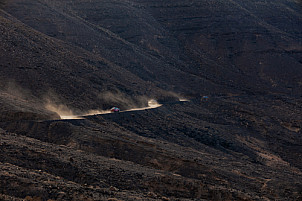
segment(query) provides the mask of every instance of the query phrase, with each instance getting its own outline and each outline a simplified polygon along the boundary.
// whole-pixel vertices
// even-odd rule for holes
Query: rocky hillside
[[[73,0],[59,1],[39,0],[34,2],[22,0],[11,0],[6,2],[1,15],[1,73],[2,87],[11,80],[38,98],[49,96],[48,91],[52,92],[66,104],[79,109],[97,107],[104,99],[101,94],[105,92],[120,93],[130,95],[129,99],[138,96],[168,96],[163,90],[194,96],[203,93],[241,93],[256,94],[279,93],[301,95],[301,25],[301,3],[287,0],[273,1],[195,1],[113,1],[83,1]]]
[[[1,0],[0,8],[0,200],[255,200],[302,200],[302,93],[302,2],[293,0],[221,0],[217,1],[201,0],[154,0],[150,1],[136,0],[35,0]],[[105,110],[116,105],[124,112],[118,113],[86,116],[81,119],[60,120],[60,114],[88,114],[90,110]],[[131,111],[124,110],[145,107],[149,99],[155,99],[164,105],[155,109]],[[181,102],[178,98],[185,98],[191,101]]]
[[[109,200],[114,198],[120,200],[245,200],[298,200],[302,198],[301,125],[301,101],[295,104],[289,99],[279,97],[274,99],[273,103],[269,103],[264,98],[235,97],[231,98],[218,98],[203,102],[194,99],[190,102],[170,103],[156,109],[92,116],[77,120],[33,121],[24,121],[2,122],[0,126],[6,130],[1,132],[1,173],[1,194],[21,198],[27,198],[63,200]],[[266,107],[273,107],[264,112]]]

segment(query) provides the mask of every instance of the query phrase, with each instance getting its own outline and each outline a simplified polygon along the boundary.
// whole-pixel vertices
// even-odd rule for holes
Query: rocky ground
[[[0,3],[0,200],[203,200],[302,200],[302,105],[301,92],[302,10],[301,1],[285,0],[253,0],[249,1],[235,0],[207,1],[175,0],[154,0],[150,1],[132,0],[99,1],[67,0],[5,0]],[[87,114],[91,110],[105,110],[114,106],[120,107],[125,112],[86,116],[81,119],[60,119],[60,114]],[[132,108],[145,107],[150,99],[157,99],[163,106],[149,110],[125,111]],[[190,99],[181,102],[179,98]]]
[[[85,119],[69,120],[1,122],[1,127],[5,129],[1,134],[1,178],[2,194],[23,198],[27,196],[38,197],[44,200],[51,199],[84,199],[103,200],[114,198],[123,200],[150,199],[176,200],[181,199],[230,200],[301,200],[302,187],[301,134],[301,107],[299,110],[299,102],[279,97],[272,103],[261,97],[247,97],[216,97],[204,102],[197,100],[169,103],[156,109],[90,116]],[[280,114],[272,118],[268,111],[262,112],[268,105],[274,114]],[[287,111],[279,110],[280,106],[288,107]]]

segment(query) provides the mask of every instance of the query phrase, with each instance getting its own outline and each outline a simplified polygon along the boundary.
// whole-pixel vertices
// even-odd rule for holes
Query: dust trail
[[[87,113],[82,116],[89,116],[93,115],[104,114],[111,113],[111,111],[109,110],[89,110],[88,113]]]
[[[62,119],[82,119],[84,118],[79,115],[75,115],[71,109],[70,109],[65,105],[61,104],[57,105],[49,102],[49,103],[46,104],[45,108],[50,111],[57,113],[60,117]]]
[[[51,110],[49,111],[55,112],[59,115],[61,119],[85,119],[85,116],[88,116],[106,114],[111,113],[111,111],[109,110],[91,110],[86,113],[75,115],[72,110],[70,110],[67,106],[63,105],[56,105],[49,103],[46,105],[46,109]],[[148,101],[148,107],[134,108],[122,111],[120,112],[135,111],[150,109],[156,108],[162,106],[162,104],[159,104],[156,100],[152,99]]]
[[[143,110],[156,108],[162,106],[162,104],[159,104],[156,100],[152,99],[148,101],[148,107],[136,108],[130,109],[125,111],[132,111]]]
[[[74,115],[60,115],[60,118],[63,119],[85,119],[83,117]]]
[[[185,98],[178,98],[180,102],[186,102],[191,101]]]
[[[148,101],[148,106],[146,107],[134,108],[122,111],[120,112],[135,111],[143,110],[156,108],[162,106],[162,104],[159,104],[156,100],[152,99]],[[91,110],[93,111],[90,111],[86,114],[82,116],[87,116],[96,115],[112,113],[110,110]]]

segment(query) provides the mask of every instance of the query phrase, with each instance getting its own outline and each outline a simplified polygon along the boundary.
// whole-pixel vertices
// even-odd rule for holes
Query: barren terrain
[[[302,200],[302,59],[302,2],[293,0],[223,0],[219,1],[199,0],[151,0],[109,0],[7,0],[0,3],[0,200],[291,200]],[[147,108],[151,99],[158,100],[160,107]],[[121,113],[104,113],[113,106],[121,108]]]

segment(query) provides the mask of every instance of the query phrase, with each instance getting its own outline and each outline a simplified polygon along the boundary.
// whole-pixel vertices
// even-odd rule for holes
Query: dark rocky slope
[[[53,90],[69,105],[80,107],[86,103],[96,105],[95,95],[101,92],[119,90],[126,94],[151,96],[160,95],[155,86],[168,90],[189,95],[203,93],[245,93],[260,94],[274,92],[299,95],[301,83],[301,25],[301,7],[297,2],[281,0],[272,2],[252,1],[234,1],[226,0],[217,2],[199,1],[195,2],[187,1],[107,1],[51,1],[43,0],[32,2],[21,0],[11,0],[6,3],[5,10],[8,14],[2,13],[3,18],[14,18],[30,27],[20,33],[12,33],[8,30],[17,29],[3,24],[3,45],[10,41],[3,49],[1,58],[5,58],[1,69],[6,79],[11,79],[26,88],[36,92],[37,88],[43,92],[37,94],[40,98],[46,88]],[[25,84],[29,77],[36,77],[31,85]],[[83,98],[83,103],[75,104]],[[9,33],[11,38],[4,38]],[[85,92],[84,98],[79,96]]]
[[[271,91],[300,94],[301,68],[301,27],[299,23],[301,19],[301,6],[297,2],[285,0],[271,2],[255,1],[232,1],[228,0],[211,2],[207,1],[126,1],[106,1],[102,2],[94,1],[36,1],[35,3],[15,0],[8,4],[7,9],[25,23],[45,34],[61,40],[66,41],[98,54],[144,79],[153,82],[159,81],[160,85],[166,83],[170,88],[176,91],[201,93],[206,91],[213,92],[224,90],[236,92],[267,93]],[[186,85],[181,85],[184,78]],[[22,5],[24,9],[18,9]]]
[[[0,135],[0,200],[226,200],[302,200],[301,82],[301,50],[302,27],[301,2],[288,0],[265,1],[259,0],[246,1],[232,0],[166,1],[118,0],[113,1],[53,0],[9,0],[0,2]],[[146,105],[149,98],[157,98],[164,106],[151,110],[123,112],[116,114],[97,115],[75,120],[59,120],[59,116],[51,109],[72,111],[77,114],[85,113],[91,109],[105,109],[114,105],[124,109]],[[179,95],[191,98],[190,102],[175,101]],[[209,95],[208,102],[200,98],[204,95]]]
[[[301,147],[302,143],[301,132],[301,114],[300,102],[293,103],[291,99],[283,97],[269,97],[275,101],[267,103],[266,98],[236,97],[224,98],[220,97],[207,102],[198,101],[167,104],[157,109],[91,116],[81,120],[43,121],[26,121],[2,122],[1,127],[18,135],[8,133],[0,135],[7,141],[1,147],[3,155],[1,162],[20,167],[26,169],[23,171],[41,170],[40,172],[61,177],[66,181],[71,181],[79,185],[85,184],[95,186],[107,184],[101,188],[108,189],[111,185],[121,189],[111,196],[121,198],[122,191],[126,197],[130,197],[133,190],[140,199],[148,199],[166,197],[171,199],[248,200],[263,200],[267,199],[296,200],[301,199],[301,178],[302,174]],[[28,195],[34,195],[49,199],[61,199],[57,193],[41,195],[35,188]],[[35,140],[33,144],[19,145],[23,140],[10,142],[7,138]],[[26,150],[36,150],[40,143],[59,148],[44,147],[42,152],[34,153]],[[112,161],[116,166],[117,170],[110,168],[106,174],[102,172],[108,162],[104,161]],[[132,170],[136,176],[131,176],[127,164],[141,168],[142,173],[132,166]],[[51,191],[49,186],[43,186],[43,193]],[[104,192],[98,195],[105,197],[93,199],[105,199],[109,197]],[[86,197],[92,189],[82,189]],[[63,192],[70,194],[71,188],[65,187]],[[21,186],[17,186],[18,192],[25,189]],[[89,162],[81,161],[89,156]],[[15,196],[14,192],[7,192],[8,195]],[[19,193],[18,196],[25,197],[25,193]],[[263,112],[269,106],[273,109]],[[81,189],[85,187],[79,186],[75,188]],[[2,184],[2,188],[8,184]]]
[[[49,100],[54,102],[65,103],[78,108],[78,109],[98,107],[101,101],[100,94],[105,91],[116,92],[127,89],[126,85],[130,86],[129,95],[138,95],[142,88],[146,89],[151,88],[156,91],[156,87],[152,88],[152,84],[147,83],[126,70],[123,69],[98,56],[79,48],[73,47],[61,41],[51,38],[31,29],[24,25],[2,17],[1,26],[1,73],[1,85],[4,93],[8,93],[14,96],[14,90],[23,93],[28,97],[35,97],[40,99],[44,99],[44,104]],[[136,84],[130,84],[133,80]],[[90,63],[97,63],[97,66]],[[9,86],[14,85],[14,87]]]

